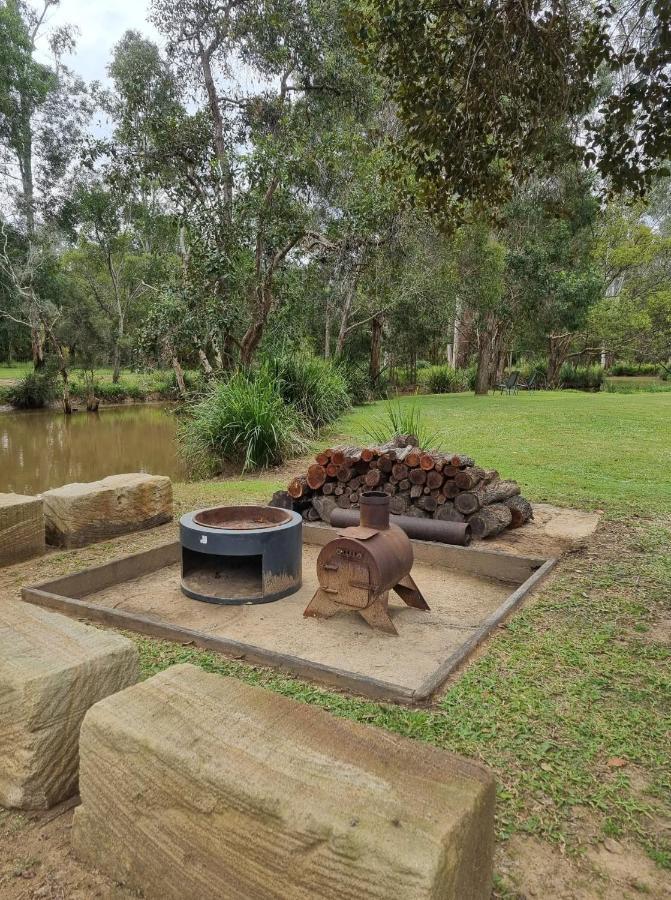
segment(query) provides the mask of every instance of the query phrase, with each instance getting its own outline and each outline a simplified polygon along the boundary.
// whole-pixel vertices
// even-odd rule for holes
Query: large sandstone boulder
[[[87,483],[75,483],[47,491],[43,494],[47,542],[55,546],[70,548],[83,546],[121,534],[156,526],[171,521],[173,514],[172,484],[168,477],[136,473],[109,476],[97,482]]]
[[[42,498],[11,493],[0,493],[0,566],[6,565],[43,554],[45,550],[45,528]]]
[[[427,745],[356,724],[258,688],[181,664],[98,704],[88,712],[82,726],[80,790],[82,805],[76,810],[72,838],[77,855],[148,898],[252,900],[341,900],[345,898],[473,900],[491,896],[495,788],[492,776],[481,766]]]
[[[0,806],[33,809],[47,808],[77,793],[79,731],[85,712],[97,701],[136,682],[139,675],[138,653],[133,642],[116,634],[86,626],[58,614],[22,602],[0,599]]]

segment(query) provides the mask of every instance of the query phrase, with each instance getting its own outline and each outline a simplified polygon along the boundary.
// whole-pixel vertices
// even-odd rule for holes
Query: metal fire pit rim
[[[235,536],[258,536],[288,529],[303,521],[301,514],[288,510],[283,510],[289,518],[284,522],[270,526],[265,526],[254,528],[228,528],[217,526],[211,526],[202,524],[195,519],[201,513],[223,507],[217,506],[189,512],[180,517],[179,524],[185,528],[198,531],[208,535]],[[266,508],[256,504],[249,505],[248,509],[264,509]]]

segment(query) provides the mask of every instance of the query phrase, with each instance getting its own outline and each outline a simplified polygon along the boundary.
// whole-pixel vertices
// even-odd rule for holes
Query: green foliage
[[[384,391],[384,386],[380,384],[379,378],[374,392],[371,387],[368,369],[361,365],[357,365],[353,360],[342,360],[338,365],[339,370],[343,376],[347,384],[348,393],[352,404],[357,405],[363,404],[369,401]]]
[[[561,368],[560,373],[560,387],[568,389],[573,389],[591,391],[600,391],[604,383],[605,375],[603,367],[599,365],[575,366],[569,363],[564,363]]]
[[[433,429],[427,425],[425,418],[418,403],[402,403],[398,401],[387,401],[383,410],[383,416],[372,421],[364,429],[365,436],[380,444],[388,441],[401,434],[410,434],[417,437],[420,447],[426,449],[440,449],[441,445],[440,432]]]
[[[309,424],[294,406],[287,403],[280,393],[278,381],[262,370],[256,373],[237,373],[227,382],[220,382],[211,386],[203,398],[192,406],[182,424],[179,433],[185,458],[192,469],[200,473],[220,471],[225,462],[240,464],[243,470],[257,469],[280,464],[290,457],[306,450],[311,429]]]
[[[431,367],[426,382],[429,391],[434,394],[447,393],[456,393],[468,390],[470,386],[470,371],[467,369],[456,369],[451,366],[445,365],[439,366]]]
[[[347,379],[340,369],[331,361],[307,354],[297,354],[284,356],[266,364],[269,376],[276,380],[281,395],[285,402],[294,406],[316,429],[335,421],[350,405]]]
[[[57,396],[57,387],[55,377],[51,371],[45,372],[31,372],[22,379],[8,389],[6,397],[8,403],[18,409],[36,409],[43,408],[55,400]]]
[[[658,375],[660,372],[660,366],[656,363],[642,363],[622,361],[616,361],[607,369],[607,374],[613,376],[627,376]]]

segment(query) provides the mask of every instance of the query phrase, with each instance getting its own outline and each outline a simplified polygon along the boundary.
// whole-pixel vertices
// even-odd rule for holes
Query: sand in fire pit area
[[[515,589],[515,585],[469,575],[439,566],[416,562],[412,574],[431,607],[428,613],[407,607],[394,594],[390,594],[390,614],[399,632],[397,637],[375,631],[356,613],[343,612],[328,620],[304,619],[303,612],[317,587],[316,562],[320,547],[306,544],[303,549],[303,586],[296,594],[271,604],[223,606],[191,600],[182,594],[179,585],[179,566],[173,565],[86,596],[87,602],[132,613],[153,620],[244,643],[273,653],[287,655],[415,690],[472,635]]]

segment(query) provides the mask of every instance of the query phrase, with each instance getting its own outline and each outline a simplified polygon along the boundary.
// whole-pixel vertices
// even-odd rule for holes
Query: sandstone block
[[[344,898],[474,900],[490,897],[494,827],[494,779],[484,768],[453,754],[376,729],[358,725],[259,688],[181,664],[98,704],[87,713],[81,731],[80,807],[75,812],[72,839],[77,855],[148,898],[164,900],[241,900],[340,900]]]
[[[173,514],[172,484],[168,477],[134,473],[109,476],[97,482],[69,484],[43,493],[47,543],[57,546],[69,548],[82,546],[121,534],[152,527],[171,521]]]
[[[45,550],[45,528],[42,498],[11,493],[0,493],[0,566],[6,565],[43,554]]]
[[[133,642],[116,634],[96,629],[32,605],[3,599],[0,603],[0,806],[43,810],[77,793],[79,731],[85,712],[97,701],[134,683],[139,675],[138,653]]]

